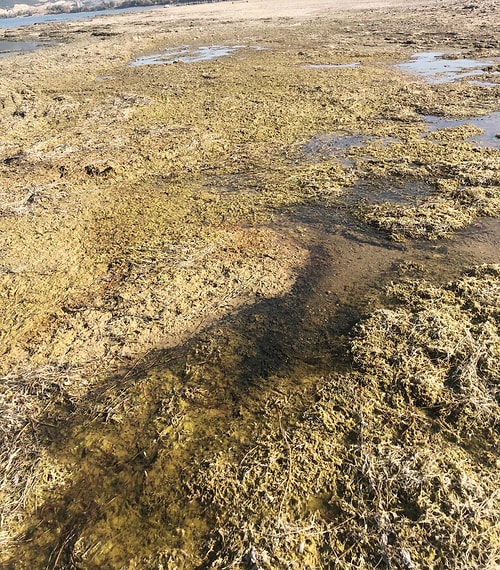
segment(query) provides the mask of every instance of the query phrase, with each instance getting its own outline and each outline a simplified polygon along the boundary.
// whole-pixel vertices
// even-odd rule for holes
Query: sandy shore
[[[429,2],[411,0],[407,3],[390,0],[362,1],[354,0],[315,0],[305,3],[298,0],[287,1],[244,0],[232,2],[225,2],[201,5],[177,6],[173,8],[175,16],[186,17],[207,17],[219,19],[234,19],[257,20],[265,18],[282,18],[299,19],[314,16],[324,16],[328,14],[341,12],[345,10],[365,10],[381,8],[400,8],[404,6],[410,7],[421,5],[429,5]]]

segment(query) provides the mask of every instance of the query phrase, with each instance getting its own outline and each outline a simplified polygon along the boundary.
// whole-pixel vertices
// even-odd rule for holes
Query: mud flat
[[[500,269],[499,44],[495,2],[351,2],[339,9],[334,2],[262,2],[255,0],[156,10],[0,30],[0,44],[36,46],[37,50],[0,57],[0,304],[1,562],[6,568],[153,569],[238,568],[253,569],[310,568],[495,569],[500,563],[499,427],[498,420]]]

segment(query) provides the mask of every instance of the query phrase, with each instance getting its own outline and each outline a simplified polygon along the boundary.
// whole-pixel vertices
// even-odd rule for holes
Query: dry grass
[[[70,396],[71,386],[82,377],[74,370],[66,369],[50,366],[46,366],[17,375],[13,374],[0,378],[0,430],[1,440],[0,463],[0,483],[1,511],[0,546],[5,552],[14,546],[16,534],[24,528],[26,514],[34,512],[45,500],[48,492],[63,484],[69,474],[51,458],[46,447],[47,431],[58,429],[58,414],[64,410],[65,415],[74,405],[76,399]]]

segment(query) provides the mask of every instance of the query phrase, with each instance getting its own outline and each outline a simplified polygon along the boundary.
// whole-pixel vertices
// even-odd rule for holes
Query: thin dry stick
[[[278,524],[285,529],[282,519],[282,514],[284,503],[288,493],[292,476],[292,450],[288,439],[288,435],[284,429],[283,430],[281,411],[278,418],[280,430],[288,452],[288,474],[284,492],[283,493],[279,508],[278,515]]]

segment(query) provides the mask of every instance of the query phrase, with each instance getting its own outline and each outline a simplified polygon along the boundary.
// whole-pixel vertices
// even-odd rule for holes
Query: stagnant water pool
[[[428,83],[435,84],[449,83],[465,78],[474,78],[475,83],[483,84],[480,80],[481,76],[492,66],[499,62],[491,60],[481,60],[462,57],[458,54],[446,54],[442,52],[420,52],[413,55],[411,61],[395,65],[395,67],[401,71],[423,77]],[[493,86],[497,84],[490,82],[485,82],[485,85]],[[499,72],[492,72],[498,76]]]

